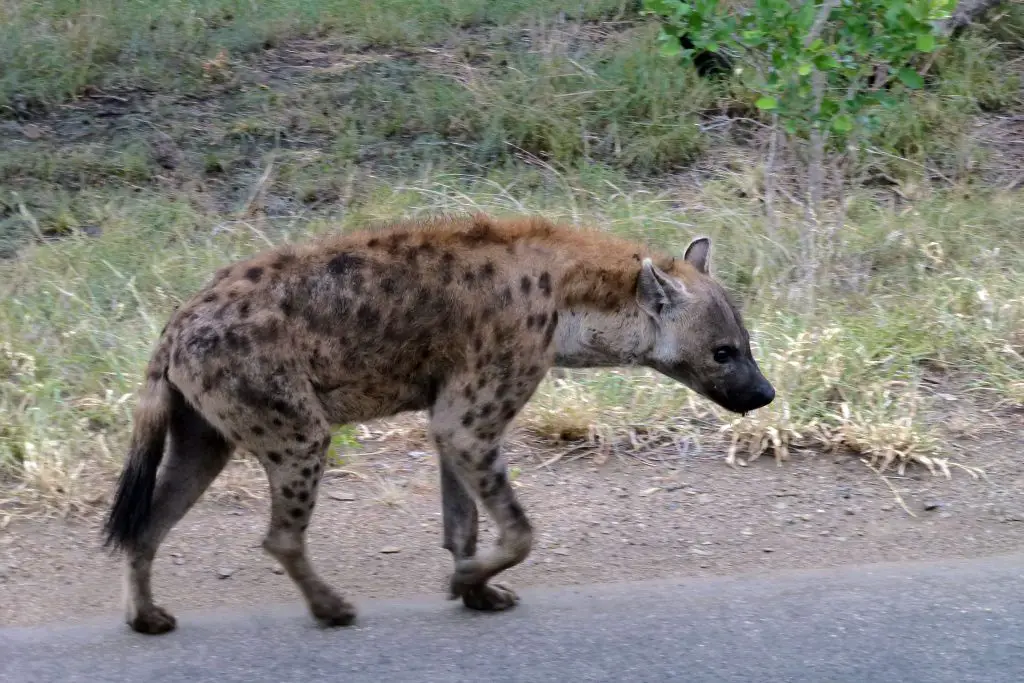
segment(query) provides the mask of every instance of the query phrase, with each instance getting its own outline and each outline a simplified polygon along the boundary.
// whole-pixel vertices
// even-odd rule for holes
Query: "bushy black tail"
[[[151,363],[148,382],[142,393],[134,415],[134,427],[128,456],[118,482],[114,499],[104,524],[105,547],[113,545],[113,550],[132,549],[146,532],[151,521],[152,503],[158,469],[163,457],[165,441],[172,410],[172,389],[164,374],[165,368],[155,367],[156,363]]]

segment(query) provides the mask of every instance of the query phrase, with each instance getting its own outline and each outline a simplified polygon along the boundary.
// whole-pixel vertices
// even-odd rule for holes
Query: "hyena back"
[[[525,559],[532,546],[532,526],[509,484],[500,440],[550,367],[651,367],[736,412],[746,412],[770,403],[775,393],[751,355],[748,334],[736,309],[708,271],[709,240],[696,238],[678,260],[598,231],[574,230],[537,218],[499,219],[480,216],[407,223],[278,248],[225,268],[174,313],[158,340],[136,410],[132,443],[106,523],[107,543],[126,552],[126,619],[136,632],[161,633],[175,628],[175,618],[152,602],[150,568],[159,544],[225,466],[236,447],[252,452],[266,470],[271,492],[271,519],[262,547],[279,561],[301,592],[313,616],[324,625],[348,625],[356,610],[317,575],[306,556],[305,541],[333,426],[419,410],[428,410],[431,438],[439,453],[445,546],[455,558],[449,595],[478,610],[501,610],[519,600],[512,590],[488,580]],[[500,529],[496,545],[477,551],[478,501]]]

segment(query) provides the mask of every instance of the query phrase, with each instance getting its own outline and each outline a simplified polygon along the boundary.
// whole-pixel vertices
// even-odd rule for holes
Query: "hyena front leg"
[[[478,533],[478,513],[476,501],[463,484],[456,468],[447,458],[441,457],[441,488],[444,525],[444,547],[451,552],[457,569],[460,563],[476,556]],[[488,611],[508,609],[518,601],[518,596],[509,588],[500,584],[488,584],[484,583],[471,588],[462,593],[463,602],[469,608]]]
[[[495,387],[479,386],[470,391],[456,382],[439,397],[433,411],[431,430],[442,464],[442,491],[445,520],[445,541],[455,560],[455,570],[451,578],[451,598],[461,597],[468,607],[487,610],[505,609],[514,605],[518,599],[514,592],[504,587],[486,583],[495,575],[522,562],[531,551],[533,535],[532,527],[509,482],[500,443],[508,424],[529,398],[543,374],[539,371],[517,379],[512,390],[509,382],[498,382]],[[496,545],[482,552],[476,550],[476,511],[469,494],[481,502],[498,527],[499,537]]]

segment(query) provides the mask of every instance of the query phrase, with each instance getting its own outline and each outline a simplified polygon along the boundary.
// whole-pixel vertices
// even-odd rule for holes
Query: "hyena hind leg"
[[[304,434],[303,442],[274,443],[268,438],[261,448],[253,451],[267,472],[271,495],[271,513],[268,531],[263,542],[263,548],[280,563],[302,594],[313,617],[323,626],[347,626],[354,622],[357,610],[321,578],[314,569],[309,559],[305,541],[306,533],[316,502],[319,485],[330,440],[330,432],[326,423],[313,428],[308,425],[297,426],[294,432]]]
[[[126,622],[137,632],[151,634],[165,633],[175,628],[176,620],[168,611],[154,604],[151,583],[152,564],[160,544],[172,528],[180,521],[227,464],[234,449],[230,443],[175,391],[172,395],[173,404],[169,428],[170,444],[157,480],[152,505],[150,523],[139,539],[126,549],[125,568],[125,600]]]

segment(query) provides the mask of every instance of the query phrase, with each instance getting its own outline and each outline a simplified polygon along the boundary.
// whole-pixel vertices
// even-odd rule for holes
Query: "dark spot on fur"
[[[478,335],[474,338],[473,343],[474,351],[478,352],[478,353],[482,350],[483,346],[483,341],[482,336]]]
[[[289,252],[285,252],[279,254],[273,265],[277,269],[283,269],[295,261],[296,259],[295,255]]]
[[[363,303],[359,308],[356,315],[357,321],[361,326],[368,327],[376,327],[380,320],[380,315],[378,311],[368,304]]]
[[[532,329],[535,323],[535,319],[533,313],[527,316],[526,322],[526,326],[528,330]]]
[[[250,313],[250,302],[244,302],[239,305],[238,310],[239,316],[242,320],[248,317]]]
[[[265,429],[261,426],[255,425],[250,428],[252,433],[257,436],[261,436],[265,434]]]
[[[510,420],[514,418],[517,412],[517,408],[515,404],[511,400],[507,400],[502,403],[502,408],[501,417],[506,420]]]
[[[480,408],[480,416],[483,418],[487,418],[496,411],[496,407],[494,403],[487,403]]]
[[[255,283],[259,282],[263,274],[264,269],[259,266],[254,266],[247,269],[245,273],[245,278]]]
[[[379,246],[381,241],[377,238],[372,238],[367,242],[367,246],[370,248],[375,248]]]
[[[307,441],[307,437],[303,434],[299,432],[295,432],[293,435],[294,440],[300,443],[304,443]]]
[[[520,286],[521,290],[524,295],[529,295],[531,291],[532,287],[532,283],[530,277],[523,275],[520,281]]]
[[[453,270],[455,258],[453,254],[449,251],[445,251],[441,256],[441,275],[442,283],[446,285],[450,284],[453,279]]]
[[[210,303],[214,302],[218,300],[219,296],[216,292],[209,292],[203,296],[202,301],[205,303]]]
[[[163,376],[162,370],[158,369],[153,369],[148,374],[148,379],[153,382],[160,381]]]
[[[507,306],[511,303],[512,297],[511,289],[509,287],[505,287],[499,295],[499,303],[503,306]]]
[[[272,424],[276,427],[280,427],[283,426],[283,422],[280,418],[274,417],[272,420]]]
[[[552,312],[544,337],[544,341],[545,345],[549,345],[553,338],[557,326],[558,318],[557,312]]]
[[[495,268],[493,262],[487,260],[480,269],[481,279],[489,279],[493,277],[495,273]]]
[[[306,478],[308,478],[312,476],[312,469],[309,467],[304,467],[301,471],[301,475]]]
[[[301,502],[305,502],[309,499],[309,495],[308,492],[304,491],[300,491],[297,495],[299,501]]]
[[[283,486],[281,490],[284,497],[288,499],[294,498],[295,494],[291,488],[287,486]]]
[[[468,412],[462,417],[461,424],[465,427],[471,427],[474,421],[474,416],[472,412]]]
[[[231,431],[230,435],[233,441],[237,442],[241,441],[242,438],[240,434],[236,431]]]
[[[472,284],[475,280],[475,274],[471,271],[466,271],[463,275],[463,281],[467,284]]]
[[[525,522],[525,513],[521,505],[518,501],[511,501],[508,506],[508,510],[511,517],[518,522]]]
[[[362,256],[345,252],[338,255],[331,259],[327,264],[327,269],[329,273],[336,276],[347,275],[364,266],[366,261]]]
[[[492,447],[485,452],[484,456],[480,462],[480,469],[490,469],[498,459],[500,452],[498,447]]]
[[[253,328],[253,337],[259,342],[272,342],[277,340],[280,334],[280,325],[277,320],[271,319],[266,324]]]
[[[538,279],[538,287],[545,297],[551,297],[551,280],[549,272],[543,272]]]
[[[201,358],[216,349],[220,342],[220,336],[213,327],[207,325],[191,331],[182,336],[185,343],[185,348],[191,356]],[[175,363],[181,363],[182,359],[175,355]],[[180,346],[176,348],[176,353],[181,350]]]
[[[290,516],[297,519],[301,517],[305,514],[303,510],[299,508],[292,508],[289,512]]]
[[[492,474],[488,477],[483,478],[489,480],[482,492],[487,497],[492,497],[498,494],[507,484],[507,477],[505,473],[500,471]]]
[[[273,463],[278,464],[282,463],[282,455],[275,451],[268,451],[267,456]]]
[[[251,349],[251,342],[248,337],[239,332],[238,326],[232,326],[225,331],[224,338],[225,342],[230,350],[237,352],[246,353]]]

